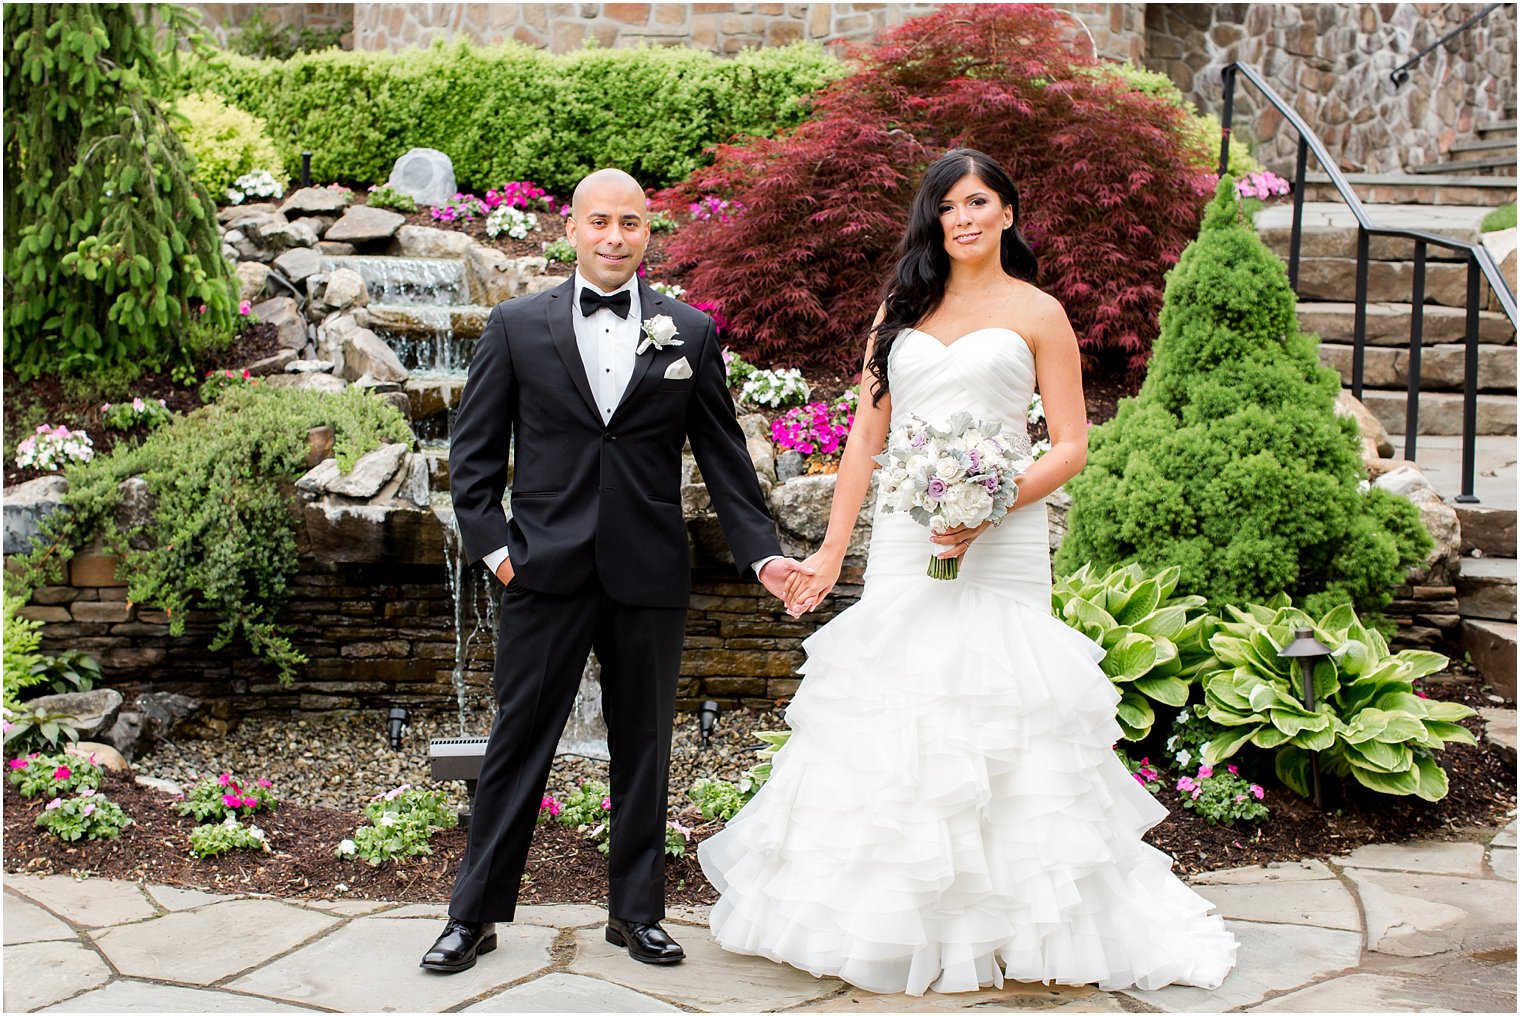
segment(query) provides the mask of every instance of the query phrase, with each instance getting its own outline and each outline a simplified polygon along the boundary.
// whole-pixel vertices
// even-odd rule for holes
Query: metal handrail
[[[1227,171],[1236,75],[1244,76],[1298,133],[1289,264],[1289,282],[1297,293],[1302,227],[1302,210],[1308,154],[1312,152],[1357,221],[1357,262],[1351,394],[1360,401],[1364,371],[1370,238],[1378,235],[1413,240],[1416,246],[1414,289],[1421,302],[1411,305],[1411,341],[1409,378],[1407,383],[1405,457],[1413,462],[1417,443],[1420,354],[1415,345],[1422,341],[1425,255],[1428,246],[1441,247],[1463,255],[1468,266],[1461,491],[1455,500],[1464,503],[1477,503],[1473,490],[1475,472],[1480,275],[1485,278],[1512,326],[1520,327],[1514,294],[1489,251],[1484,246],[1420,230],[1375,225],[1320,138],[1254,68],[1237,62],[1222,68],[1224,97],[1219,173]]]
[[[1501,3],[1492,3],[1461,25],[1413,56],[1390,73],[1390,79],[1396,89],[1406,83],[1410,77],[1408,70],[1420,61],[1425,56],[1456,36],[1466,31],[1502,5]]]

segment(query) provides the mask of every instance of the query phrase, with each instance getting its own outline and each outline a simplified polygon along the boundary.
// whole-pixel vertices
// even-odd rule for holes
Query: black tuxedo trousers
[[[730,398],[715,329],[707,316],[640,283],[641,317],[670,316],[681,343],[638,355],[631,380],[610,420],[601,420],[573,334],[573,281],[553,290],[496,306],[476,347],[451,439],[450,466],[454,508],[466,557],[472,562],[506,545],[515,573],[502,596],[493,680],[499,706],[482,765],[467,846],[451,899],[450,916],[470,922],[510,920],[551,762],[590,651],[599,657],[611,760],[610,913],[623,920],[652,923],[663,917],[665,829],[671,730],[690,582],[689,546],[680,501],[681,453],[688,440],[739,568],[781,552]],[[511,518],[502,511],[510,447],[513,455]]]

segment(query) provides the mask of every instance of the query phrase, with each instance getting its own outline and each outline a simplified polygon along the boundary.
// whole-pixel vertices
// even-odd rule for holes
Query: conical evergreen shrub
[[[1068,486],[1072,499],[1069,530],[1055,561],[1063,575],[1090,561],[1099,570],[1132,560],[1151,572],[1174,564],[1182,570],[1177,592],[1204,595],[1216,604],[1259,602],[1283,591],[1316,616],[1343,601],[1372,612],[1386,605],[1409,567],[1419,562],[1433,545],[1411,503],[1379,489],[1367,489],[1355,422],[1334,415],[1339,377],[1317,363],[1316,338],[1300,333],[1285,268],[1241,216],[1232,178],[1223,178],[1197,237],[1168,276],[1155,352],[1139,395],[1122,403],[1114,420],[1091,430],[1089,464]]]

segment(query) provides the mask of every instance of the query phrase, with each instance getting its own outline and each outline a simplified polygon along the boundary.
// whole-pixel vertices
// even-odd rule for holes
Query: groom
[[[466,851],[454,886],[447,926],[420,965],[438,972],[464,971],[497,945],[494,922],[510,921],[554,751],[575,697],[586,658],[593,649],[598,656],[610,754],[611,802],[608,940],[644,963],[679,963],[685,952],[659,926],[664,913],[664,858],[671,729],[689,593],[689,550],[680,494],[682,449],[688,438],[736,562],[753,567],[767,589],[782,598],[788,576],[803,566],[783,557],[730,398],[714,325],[706,315],[650,288],[635,276],[650,237],[646,197],[632,176],[608,168],[591,174],[576,187],[565,232],[578,253],[576,275],[555,289],[495,306],[475,350],[452,436],[449,458],[454,509],[468,561],[482,560],[504,584],[493,681],[499,707],[482,763]],[[514,446],[510,521],[500,507]]]

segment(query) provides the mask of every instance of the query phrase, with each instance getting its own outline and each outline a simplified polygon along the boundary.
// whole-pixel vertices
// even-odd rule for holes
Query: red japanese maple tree
[[[959,145],[981,149],[1004,164],[1020,188],[1021,227],[1040,261],[1039,284],[1065,305],[1085,354],[1142,369],[1157,329],[1165,273],[1194,235],[1207,197],[1183,138],[1183,112],[1171,104],[1142,95],[1091,69],[1095,62],[1067,16],[1044,6],[960,3],[907,23],[849,54],[859,69],[818,95],[812,118],[785,135],[718,146],[715,163],[657,196],[656,206],[679,210],[709,194],[738,204],[735,216],[697,219],[668,241],[669,266],[681,275],[692,299],[714,303],[728,320],[730,345],[755,362],[856,370],[921,170],[946,150]]]

